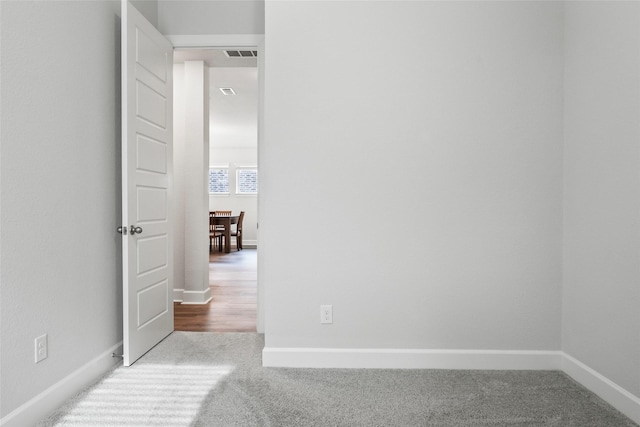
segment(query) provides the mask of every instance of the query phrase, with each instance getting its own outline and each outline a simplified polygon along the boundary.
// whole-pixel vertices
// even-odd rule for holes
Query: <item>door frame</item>
[[[174,49],[193,48],[232,48],[234,49],[246,47],[258,51],[258,170],[261,170],[261,149],[264,132],[264,90],[265,38],[264,34],[231,34],[227,35],[164,35],[173,45]],[[261,249],[257,252],[257,310],[256,327],[258,333],[264,333],[265,329],[264,321],[265,317],[265,293],[260,276],[261,267],[263,258]],[[257,197],[258,213],[257,211],[258,224],[260,221],[261,192],[259,192]],[[257,240],[259,241],[259,228]]]

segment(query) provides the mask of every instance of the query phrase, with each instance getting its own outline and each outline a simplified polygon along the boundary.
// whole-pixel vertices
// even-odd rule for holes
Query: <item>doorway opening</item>
[[[206,189],[209,211],[225,210],[237,215],[244,211],[242,234],[242,249],[238,249],[237,238],[231,237],[228,249],[214,245],[209,252],[209,285],[212,300],[205,304],[188,304],[174,303],[174,330],[213,332],[255,332],[257,328],[257,221],[258,199],[257,187],[258,143],[258,76],[257,49],[253,48],[181,48],[174,50],[174,65],[191,61],[204,61],[208,68],[209,102],[209,181]],[[186,254],[190,249],[185,247]]]

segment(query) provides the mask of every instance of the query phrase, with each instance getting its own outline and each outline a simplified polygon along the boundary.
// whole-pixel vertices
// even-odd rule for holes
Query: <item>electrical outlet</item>
[[[332,324],[332,305],[321,305],[320,308],[320,323],[323,324]]]
[[[45,335],[40,336],[35,339],[35,364],[47,358],[48,354],[47,334],[43,334]]]

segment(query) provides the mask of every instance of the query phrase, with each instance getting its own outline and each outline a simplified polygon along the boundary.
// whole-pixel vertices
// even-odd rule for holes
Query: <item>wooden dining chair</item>
[[[214,250],[213,249],[213,244],[215,240],[218,247],[221,252],[222,251],[222,247],[224,235],[224,226],[221,230],[217,228],[214,222],[214,215],[210,212],[209,230],[210,244],[210,251]]]
[[[219,217],[229,217],[233,214],[231,210],[215,210],[217,211],[213,211],[213,215]],[[214,227],[218,230],[223,230],[223,232],[225,228],[224,225],[218,225]]]
[[[236,240],[236,246],[238,251],[243,249],[242,242],[242,228],[243,220],[245,212],[241,210],[236,227],[236,228],[231,230],[230,234],[231,236],[235,236]]]
[[[213,215],[218,216],[230,216],[232,215],[232,211],[230,210],[217,210],[212,212],[215,214]]]

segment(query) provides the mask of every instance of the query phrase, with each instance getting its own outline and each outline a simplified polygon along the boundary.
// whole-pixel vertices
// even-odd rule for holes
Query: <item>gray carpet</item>
[[[364,370],[261,368],[262,335],[247,333],[218,334],[214,333],[175,332],[130,368],[118,367],[39,424],[43,426],[272,426],[559,426],[601,427],[637,425],[561,372],[549,371]]]

